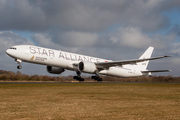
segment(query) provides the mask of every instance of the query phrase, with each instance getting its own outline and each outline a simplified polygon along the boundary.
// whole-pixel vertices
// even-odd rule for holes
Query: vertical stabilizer
[[[150,58],[152,54],[154,48],[153,47],[149,47],[143,54],[139,59],[141,59]],[[148,65],[149,61],[143,61],[145,62],[141,62],[137,63],[137,67],[141,70],[146,70],[146,69]]]

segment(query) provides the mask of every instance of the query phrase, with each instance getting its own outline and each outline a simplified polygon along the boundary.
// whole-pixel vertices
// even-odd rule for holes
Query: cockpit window
[[[12,49],[16,50],[18,48],[12,47],[9,48]]]

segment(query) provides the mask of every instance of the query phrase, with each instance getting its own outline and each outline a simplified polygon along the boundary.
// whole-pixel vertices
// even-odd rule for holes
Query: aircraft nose
[[[10,55],[10,50],[8,48],[6,51],[7,56],[8,55]]]
[[[6,52],[6,54],[10,56],[11,58],[13,54],[11,49],[7,49]]]

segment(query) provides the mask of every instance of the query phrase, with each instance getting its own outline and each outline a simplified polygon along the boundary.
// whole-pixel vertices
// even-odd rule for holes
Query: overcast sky
[[[137,59],[150,46],[155,47],[152,57],[167,55],[173,55],[173,57],[156,60],[150,62],[148,69],[152,70],[161,69],[171,69],[173,72],[153,74],[156,75],[165,75],[180,76],[180,4],[180,0],[0,0],[0,63],[0,69],[17,72],[17,63],[11,58],[4,53],[10,46],[24,44],[31,44],[39,46],[71,52],[118,61],[119,60]],[[36,74],[45,75],[50,75],[46,70],[46,66],[30,64],[28,63],[22,63],[22,68],[19,72],[32,75]],[[75,72],[68,72],[62,73],[62,75],[75,75]]]

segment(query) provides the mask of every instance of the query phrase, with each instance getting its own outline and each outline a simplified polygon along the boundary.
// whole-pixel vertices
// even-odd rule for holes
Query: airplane
[[[100,75],[104,75],[120,77],[135,77],[153,75],[150,73],[157,72],[168,72],[171,70],[147,70],[147,65],[148,67],[149,60],[161,59],[162,58],[170,57],[172,56],[167,56],[151,57],[154,48],[153,47],[149,47],[142,55],[139,59],[116,61],[108,60],[94,57],[77,54],[63,51],[40,47],[39,46],[27,45],[15,45],[17,46],[13,46],[6,50],[6,54],[15,59],[15,60],[18,64],[17,68],[22,69],[21,62],[25,62],[44,65],[48,66],[46,67],[48,72],[54,74],[60,74],[66,70],[71,70],[76,72],[77,76],[72,77],[79,81],[84,81],[84,78],[81,77],[81,73],[85,73],[94,74],[91,78],[98,81],[102,81],[103,80],[100,76]]]

